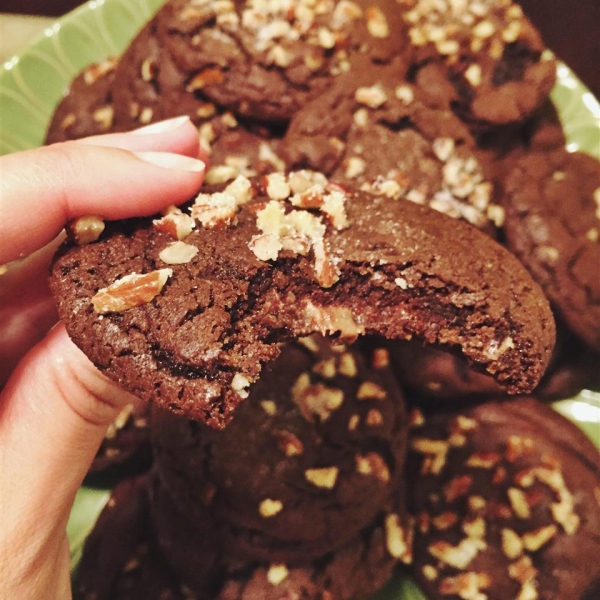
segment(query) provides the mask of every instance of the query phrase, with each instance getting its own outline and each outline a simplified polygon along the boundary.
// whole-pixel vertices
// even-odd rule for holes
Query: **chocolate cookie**
[[[421,87],[403,83],[391,67],[375,67],[359,69],[360,76],[350,73],[338,77],[331,90],[310,103],[295,116],[282,142],[281,154],[289,165],[295,168],[317,168],[324,171],[335,181],[396,200],[402,197],[464,220],[492,234],[503,224],[503,207],[492,202],[493,188],[476,153],[475,142],[464,123],[448,109],[430,107]]]
[[[521,159],[505,181],[506,236],[508,248],[518,257],[542,287],[558,313],[570,328],[587,344],[596,351],[600,350],[600,279],[597,274],[600,261],[600,165],[596,159],[582,153],[568,153],[564,148],[551,152],[531,153]]]
[[[199,129],[200,142],[210,158],[210,167],[206,173],[205,182],[210,185],[222,184],[234,180],[237,176],[252,177],[285,170],[285,164],[279,153],[280,134],[272,128],[247,122],[236,119],[231,112],[226,112],[201,125]]]
[[[475,136],[477,143],[477,155],[481,162],[485,164],[486,173],[495,184],[496,200],[502,205],[502,182],[506,176],[514,167],[517,161],[530,152],[549,152],[566,147],[566,139],[557,110],[551,100],[547,99],[538,110],[524,122],[508,125],[479,133]]]
[[[338,600],[357,600],[377,590],[389,579],[400,557],[408,557],[409,545],[396,513],[382,513],[374,523],[358,537],[335,553],[328,554],[317,561],[306,561],[303,565],[289,566],[282,563],[262,563],[235,560],[213,548],[212,556],[215,561],[209,573],[202,561],[207,556],[198,550],[210,544],[211,538],[199,538],[195,533],[200,523],[190,523],[188,516],[179,513],[152,479],[144,478],[122,484],[115,490],[87,542],[74,583],[74,593],[77,600],[251,600],[259,598],[266,600],[322,600],[329,597]],[[157,504],[153,501],[151,512],[148,506],[148,490],[150,486],[153,498],[162,493],[160,508],[179,516],[178,548],[175,554],[164,555],[165,547],[159,548],[153,533]],[[206,580],[194,576],[195,588],[183,583],[170,567],[175,557],[183,557],[183,562],[177,563],[177,570],[186,573],[189,566],[206,574]],[[209,524],[202,531],[206,533],[211,530]]]
[[[325,91],[336,76],[349,69],[352,56],[362,54],[369,57],[371,62],[387,62],[406,53],[405,29],[396,3],[391,0],[321,1],[303,0],[293,4],[255,0],[201,4],[188,0],[171,0],[157,16],[159,41],[170,54],[180,70],[187,74],[188,88],[203,93],[219,105],[234,110],[237,114],[263,120],[285,122],[311,98]]]
[[[205,97],[197,96],[187,88],[185,75],[177,67],[156,38],[157,21],[153,18],[138,34],[124,53],[115,72],[113,89],[115,116],[115,120],[123,130],[130,130],[165,119],[187,114],[197,126],[218,114],[217,108]]]
[[[171,600],[196,600],[171,572],[159,551],[151,533],[148,499],[148,475],[120,483],[113,492],[86,541],[82,557],[73,581],[73,595],[76,600],[148,600],[152,599]]]
[[[503,393],[502,387],[491,377],[477,371],[468,365],[463,358],[452,353],[424,346],[418,342],[390,341],[385,344],[390,354],[390,359],[395,373],[403,387],[417,394],[422,402],[426,399],[452,401],[498,396]],[[559,337],[549,367],[535,390],[536,397],[543,400],[555,400],[573,397],[584,389],[600,390],[600,374],[598,368],[600,356],[590,350],[571,334],[559,329]]]
[[[226,429],[219,432],[166,411],[154,412],[152,430],[158,472],[185,514],[194,514],[196,507],[207,506],[228,526],[222,528],[230,553],[246,559],[256,559],[296,561],[318,556],[344,544],[365,528],[389,501],[392,489],[397,489],[404,461],[407,425],[403,397],[387,365],[387,354],[383,348],[376,348],[371,359],[367,359],[355,348],[333,347],[324,339],[312,336],[301,343],[285,345],[281,354],[264,372]]]
[[[110,426],[89,470],[88,479],[97,479],[101,477],[128,473],[141,472],[149,468],[152,461],[152,453],[150,445],[150,436],[148,428],[148,417],[149,407],[145,404],[136,408],[133,404],[127,404],[119,414],[115,420]]]
[[[68,242],[53,262],[51,286],[71,336],[99,368],[136,395],[222,428],[259,374],[263,364],[279,355],[278,341],[317,332],[351,339],[363,334],[378,334],[391,338],[419,337],[428,342],[459,347],[468,358],[486,369],[512,393],[533,389],[545,370],[554,342],[554,319],[542,293],[513,255],[471,226],[411,202],[394,202],[364,193],[343,192],[317,173],[270,174],[254,185],[242,177],[220,192],[199,194],[190,210],[195,220],[183,213],[173,213],[156,220],[147,219],[108,224],[99,240],[81,247]]]
[[[409,505],[416,519],[413,572],[423,590],[430,599],[477,597],[502,600],[509,598],[579,598],[589,585],[600,580],[600,567],[597,560],[600,549],[600,462],[597,450],[583,432],[549,407],[531,397],[502,402],[491,402],[459,413],[437,413],[417,422],[411,436],[407,475],[412,483]]]
[[[465,121],[477,127],[489,127],[522,121],[545,101],[556,80],[556,63],[551,53],[547,52],[539,34],[524,15],[521,7],[510,0],[466,0],[458,2],[433,2],[429,0],[403,0],[403,17],[409,28],[410,40],[416,51],[415,66],[437,63],[441,67],[438,71],[439,86],[445,90],[447,80],[452,85],[453,93],[444,96],[448,102]]]
[[[74,80],[67,93],[56,108],[48,127],[45,143],[48,144],[77,139],[92,135],[104,134],[114,129],[114,115],[112,87],[118,62],[116,58],[110,58],[85,68]]]
[[[395,566],[402,560],[409,561],[411,557],[410,529],[403,520],[404,513],[382,510],[370,524],[358,535],[338,549],[312,560],[306,557],[301,561],[291,564],[277,560],[249,561],[232,557],[230,551],[235,549],[234,545],[225,546],[209,532],[217,524],[209,513],[190,522],[189,514],[180,510],[162,486],[158,484],[153,486],[151,505],[152,516],[166,561],[191,591],[203,590],[202,597],[221,600],[286,600],[290,598],[306,600],[320,600],[333,597],[337,600],[365,598],[383,586],[391,576]],[[217,562],[207,569],[204,559],[209,548],[218,556]]]
[[[170,56],[161,45],[156,35],[157,23],[155,18],[138,34],[125,53],[115,74],[114,93],[115,120],[121,129],[128,130],[153,122],[185,114],[197,125],[201,144],[210,159],[211,167],[206,175],[209,183],[221,183],[234,179],[238,175],[253,176],[283,169],[284,165],[276,153],[277,133],[266,126],[254,123],[242,122],[231,113],[217,106],[199,91],[190,89],[185,77],[173,62]]]

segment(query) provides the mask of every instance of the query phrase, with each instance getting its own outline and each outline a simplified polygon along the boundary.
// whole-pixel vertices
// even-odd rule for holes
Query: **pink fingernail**
[[[201,172],[205,170],[206,166],[203,161],[179,154],[166,152],[138,152],[134,155],[147,162],[160,167],[175,170],[180,170],[194,172]]]
[[[175,129],[179,127],[190,120],[189,116],[185,115],[174,118],[161,121],[138,129],[133,131],[134,134],[155,134],[167,132]]]

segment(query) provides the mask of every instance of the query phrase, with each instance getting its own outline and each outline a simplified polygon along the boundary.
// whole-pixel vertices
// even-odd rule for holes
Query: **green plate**
[[[24,51],[5,62],[0,72],[0,155],[38,146],[43,142],[47,125],[54,109],[74,76],[89,64],[121,53],[146,20],[163,4],[165,0],[93,0],[58,20]],[[581,150],[600,158],[600,104],[565,64],[558,68],[558,80],[551,96],[558,109],[567,138],[569,151]],[[78,493],[67,530],[71,548],[71,564],[74,569],[79,560],[83,543],[109,496],[109,491],[84,487]],[[555,408],[577,424],[600,446],[600,394],[584,391],[578,397],[556,403]],[[426,600],[412,582],[399,578],[390,582],[377,596],[375,600]]]

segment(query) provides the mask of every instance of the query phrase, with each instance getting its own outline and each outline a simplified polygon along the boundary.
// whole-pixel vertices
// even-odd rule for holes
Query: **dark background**
[[[528,16],[541,32],[548,47],[554,51],[558,57],[571,67],[575,72],[594,93],[596,97],[600,97],[600,0],[521,0],[520,3]],[[55,16],[59,16],[80,4],[80,0],[2,0],[1,12]]]

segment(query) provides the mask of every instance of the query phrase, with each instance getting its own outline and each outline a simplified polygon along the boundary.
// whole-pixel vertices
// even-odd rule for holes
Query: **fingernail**
[[[164,152],[138,152],[134,155],[145,161],[154,165],[164,168],[194,172],[201,172],[205,170],[206,164],[200,160],[174,153]]]
[[[137,134],[155,134],[162,133],[173,130],[179,127],[190,120],[189,116],[185,115],[182,116],[165,120],[134,130],[132,133]]]

